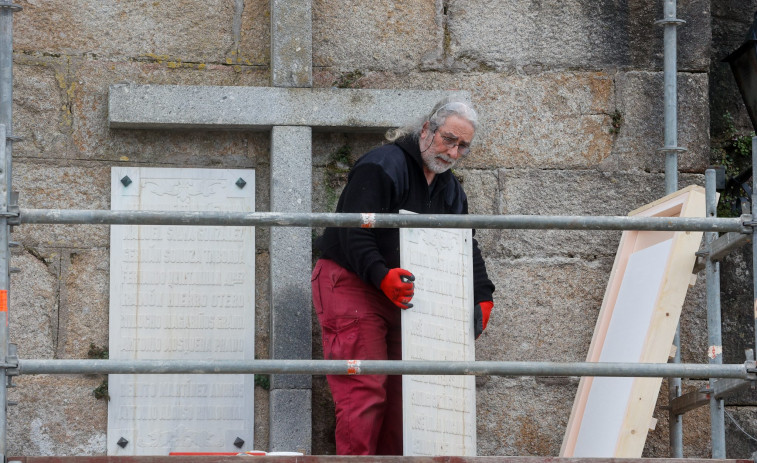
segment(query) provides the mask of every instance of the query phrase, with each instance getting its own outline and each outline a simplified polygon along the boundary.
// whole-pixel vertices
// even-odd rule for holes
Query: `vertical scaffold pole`
[[[722,364],[722,346],[719,263],[712,260],[709,253],[705,262],[708,341],[708,355],[710,364]],[[717,399],[712,393],[710,400],[712,459],[726,459],[725,444],[724,403],[723,399]],[[706,211],[707,217],[717,217],[716,170],[707,168],[705,175],[706,199]],[[711,245],[718,237],[718,232],[707,232],[705,236],[705,246],[709,252]],[[710,389],[712,389],[717,379],[710,379]]]
[[[664,26],[664,95],[665,147],[659,150],[666,154],[665,165],[665,184],[666,194],[670,194],[678,190],[678,153],[684,149],[677,147],[677,26],[685,22],[676,18],[676,0],[664,0],[664,19],[655,23]],[[671,457],[678,458],[683,458],[682,417],[671,412],[669,419],[670,425],[670,439]],[[669,401],[681,395],[681,378],[669,378]],[[674,339],[675,352],[674,363],[680,363],[680,327],[678,327]]]
[[[6,1],[0,1],[0,171],[0,230],[0,363],[7,364],[9,352],[8,313],[9,297],[9,264],[10,260],[9,243],[9,230],[7,217],[11,188],[12,124],[13,42],[13,12],[19,11],[21,7]],[[0,415],[0,461],[5,462],[7,458],[7,367],[3,366],[0,376],[0,407],[2,407]]]
[[[757,244],[754,239],[757,239],[757,227],[752,227],[753,236],[752,240],[753,252],[753,265],[752,269],[753,275],[753,294],[754,302],[753,306],[754,324],[754,352],[757,353]],[[752,217],[753,222],[757,216],[757,137],[752,137],[752,180],[753,184],[751,201]]]

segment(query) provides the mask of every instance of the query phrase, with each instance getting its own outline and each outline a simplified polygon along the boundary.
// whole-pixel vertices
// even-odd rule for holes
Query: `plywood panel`
[[[661,232],[625,231],[622,236],[587,357],[590,362],[615,361],[634,361],[652,363],[665,363],[668,357],[683,303],[702,236],[702,232]],[[561,450],[562,457],[612,457],[637,458],[641,456],[662,378],[596,378],[586,377],[581,379]],[[705,217],[704,189],[693,185],[634,211],[628,215],[670,217]]]

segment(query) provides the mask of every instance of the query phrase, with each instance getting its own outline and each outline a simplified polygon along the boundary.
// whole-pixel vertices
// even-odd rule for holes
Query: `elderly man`
[[[323,252],[312,273],[313,301],[322,330],[324,359],[401,360],[401,310],[412,308],[414,275],[407,269],[400,268],[399,229],[328,228],[317,243]],[[422,214],[466,214],[468,210],[467,198],[461,185],[449,170],[468,155],[477,125],[477,114],[469,103],[455,100],[443,100],[436,105],[428,116],[414,124],[389,131],[386,137],[390,142],[365,154],[350,171],[347,184],[337,204],[337,212],[397,213],[402,209]],[[329,375],[328,380],[336,407],[336,452],[341,455],[399,455],[403,454],[402,431],[401,376],[371,375]],[[477,338],[485,328],[492,310],[494,286],[487,275],[484,261],[475,239],[473,245],[474,283],[474,322]]]

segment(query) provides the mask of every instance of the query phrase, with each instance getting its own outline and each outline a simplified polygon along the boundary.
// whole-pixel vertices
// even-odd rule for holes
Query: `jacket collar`
[[[408,154],[410,158],[414,161],[423,175],[423,168],[424,164],[420,152],[419,142],[411,136],[407,136],[399,139],[395,142],[400,148]],[[436,174],[436,179],[439,184],[446,184],[452,175],[451,170],[447,170],[441,174]],[[424,179],[425,181],[425,174]]]

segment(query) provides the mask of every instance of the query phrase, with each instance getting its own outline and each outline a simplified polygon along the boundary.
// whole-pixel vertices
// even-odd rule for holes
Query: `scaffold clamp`
[[[743,214],[740,216],[741,220],[742,228],[741,233],[746,234],[752,234],[755,232],[754,228],[757,224],[757,221],[753,221],[753,216],[750,214]]]
[[[4,368],[6,376],[19,376],[19,361],[18,356],[17,345],[11,342],[8,346],[8,354],[4,363],[0,367]]]

